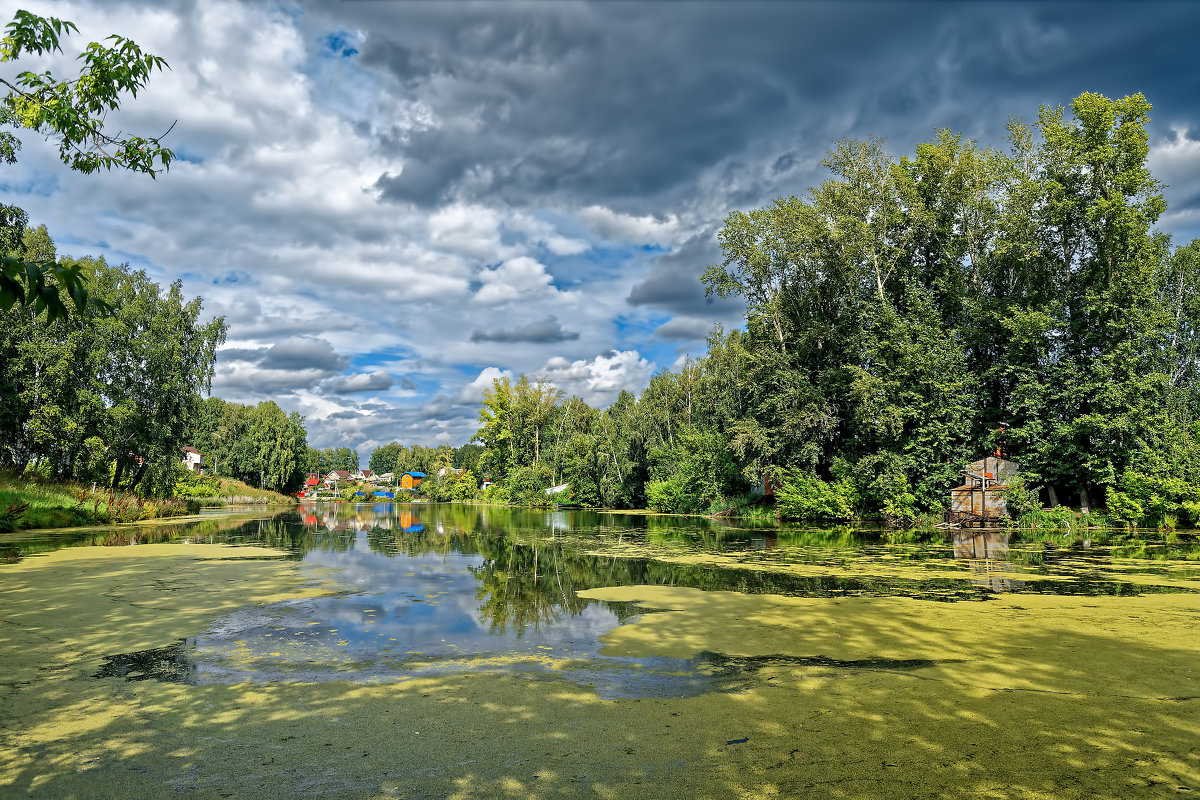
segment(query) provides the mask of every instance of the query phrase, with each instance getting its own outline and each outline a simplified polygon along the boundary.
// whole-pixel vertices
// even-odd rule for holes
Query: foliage
[[[357,472],[359,468],[359,461],[357,451],[348,447],[328,448],[321,450],[309,448],[306,469],[323,477],[336,470],[340,470],[352,473]]]
[[[551,484],[551,476],[549,467],[544,464],[536,464],[531,466],[520,466],[513,470],[507,481],[507,485],[510,502],[522,506],[543,506],[552,504],[552,499],[544,492]]]
[[[7,473],[0,476],[0,532],[36,528],[52,528],[126,522],[178,516],[189,513],[188,503],[176,498],[148,498],[124,492],[114,492],[103,487],[93,487]]]
[[[286,414],[272,401],[265,401],[254,407],[227,402],[218,398],[209,398],[201,402],[186,435],[188,442],[202,452],[206,471],[213,475],[237,479],[259,488],[282,492],[294,491],[302,486],[305,474],[310,465],[310,452],[303,418],[296,413]]]
[[[7,92],[0,100],[0,125],[32,130],[58,142],[60,158],[69,168],[86,173],[115,168],[148,174],[152,177],[168,168],[174,154],[155,137],[126,136],[105,130],[105,116],[119,108],[126,96],[134,97],[145,88],[152,73],[167,66],[163,58],[143,52],[135,42],[115,34],[104,39],[108,44],[90,42],[76,59],[82,64],[78,77],[62,81],[48,72],[25,71],[0,79]],[[7,311],[16,304],[32,307],[35,317],[45,312],[47,322],[66,320],[72,307],[77,314],[112,311],[107,303],[89,294],[86,280],[78,265],[56,264],[51,260],[19,257],[6,252],[0,255],[0,310]],[[18,10],[0,42],[0,62],[12,63],[24,55],[38,56],[61,51],[60,38],[78,30],[72,22]],[[10,238],[24,230],[28,219],[20,208],[0,205],[0,238]],[[0,132],[0,160],[13,164],[21,142],[11,132]]]
[[[652,480],[646,486],[647,499],[652,509],[677,513],[710,512],[724,510],[722,499],[737,493],[741,487],[742,481],[726,438],[718,432],[684,428],[679,432],[675,446],[656,450],[650,456]]]
[[[480,413],[481,474],[500,481],[520,468],[549,463],[554,483],[569,483],[576,503],[689,512],[729,508],[740,493],[770,474],[792,476],[782,499],[788,515],[863,515],[905,526],[939,517],[965,465],[1001,446],[1021,465],[1022,481],[1008,499],[1015,515],[1052,524],[1093,524],[1093,498],[1111,498],[1122,520],[1168,527],[1183,518],[1200,523],[1200,497],[1187,489],[1200,464],[1200,240],[1173,250],[1155,225],[1165,209],[1161,183],[1147,169],[1149,104],[1140,94],[1117,99],[1085,92],[1066,108],[1042,107],[1034,123],[1011,122],[1005,152],[944,130],[897,159],[878,140],[836,142],[824,162],[830,177],[801,196],[780,198],[765,208],[731,212],[718,236],[723,260],[704,271],[706,292],[745,300],[745,328],[711,330],[705,356],[654,375],[639,396],[625,392],[606,410],[558,395],[541,381],[500,379],[485,391]],[[1040,491],[1053,506],[1068,502],[1083,513],[1040,510]]]
[[[182,474],[175,480],[174,493],[176,497],[209,498],[218,497],[222,495],[220,480],[214,476],[204,476],[192,471],[182,469]]]
[[[1040,494],[1037,488],[1029,486],[1026,479],[1023,475],[1018,474],[1009,479],[1007,486],[1003,493],[1008,515],[1012,518],[1019,518],[1027,514],[1038,511],[1041,507]]]
[[[476,499],[478,492],[479,480],[471,470],[465,469],[464,471],[449,474],[439,482],[442,490],[440,499],[467,502]]]
[[[144,495],[169,495],[181,447],[211,379],[217,347],[224,341],[225,321],[200,322],[201,301],[184,299],[179,281],[164,290],[140,271],[110,266],[102,259],[60,259],[87,275],[94,294],[115,309],[111,315],[50,322],[35,315],[33,308],[14,307],[0,313],[0,388],[5,399],[0,406],[0,465],[23,471],[30,467],[57,479],[105,482],[116,491],[135,491]],[[54,259],[53,243],[41,229],[27,232],[22,241],[23,251]]]
[[[789,470],[780,486],[776,491],[776,504],[778,515],[787,519],[848,521],[854,517],[859,498],[852,481],[846,478],[830,483],[816,476],[796,470]]]

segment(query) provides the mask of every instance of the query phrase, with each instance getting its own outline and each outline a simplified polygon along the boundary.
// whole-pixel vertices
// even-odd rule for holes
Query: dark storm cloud
[[[1002,145],[1004,125],[1012,114],[1033,120],[1041,103],[1064,103],[1088,88],[1118,96],[1141,89],[1170,104],[1182,118],[1197,116],[1190,98],[1200,93],[1190,37],[1162,35],[1177,26],[1178,5],[1106,3],[1082,13],[1082,4],[805,3],[646,3],[568,4],[399,4],[338,6],[367,32],[360,63],[394,77],[405,93],[430,109],[440,122],[431,128],[382,131],[378,140],[405,160],[404,170],[381,175],[377,187],[386,198],[429,206],[453,197],[522,204],[545,202],[550,197],[604,204],[627,213],[665,212],[671,201],[685,204],[698,176],[726,162],[742,160],[745,170],[761,169],[762,181],[726,186],[729,207],[759,204],[778,194],[803,191],[818,175],[811,170],[792,175],[798,153],[821,153],[839,137],[883,134],[901,154],[942,126]]]
[[[347,359],[336,352],[330,343],[322,339],[314,337],[294,337],[279,342],[267,349],[259,365],[262,369],[287,370],[307,370],[340,371],[348,365]]]
[[[677,317],[659,326],[654,332],[655,337],[668,341],[676,341],[680,342],[701,340],[705,339],[713,324],[708,320],[685,317]]]
[[[347,359],[336,352],[330,343],[317,337],[290,337],[270,347],[254,348],[226,348],[217,352],[219,363],[241,362],[254,364],[263,369],[286,371],[310,371],[337,372],[343,370],[348,364]]]
[[[265,355],[268,348],[225,348],[217,352],[217,359],[219,363],[238,362],[252,363],[257,364]]]
[[[721,254],[715,239],[715,231],[709,230],[695,236],[683,244],[677,251],[659,256],[654,259],[648,276],[633,287],[626,299],[630,305],[648,307],[701,318],[729,319],[740,314],[742,303],[735,299],[722,299],[715,296],[706,296],[700,278],[708,265],[721,262]]]
[[[500,329],[489,331],[475,330],[469,339],[473,342],[524,343],[542,343],[547,344],[580,339],[580,333],[565,330],[553,314],[542,319],[509,329]]]
[[[742,152],[765,130],[781,130],[797,117],[795,82],[806,83],[810,77],[790,74],[794,49],[833,48],[823,36],[804,36],[804,21],[830,20],[822,9],[808,14],[809,4],[775,4],[770,16],[785,15],[779,22],[727,8],[669,4],[565,6],[456,7],[453,15],[425,6],[392,11],[397,25],[374,25],[362,48],[362,64],[390,72],[445,122],[432,129],[383,136],[408,160],[403,173],[382,176],[378,185],[386,197],[424,204],[437,203],[481,166],[488,172],[481,192],[515,204],[549,193],[642,207],[644,198],[670,191],[728,156]],[[738,45],[740,32],[755,42]],[[913,16],[883,13],[901,20]]]
[[[270,347],[254,348],[226,348],[217,352],[219,363],[241,362],[254,364],[263,369],[283,371],[307,371],[338,372],[346,368],[348,362],[346,358],[335,351],[330,343],[317,337],[292,337],[278,342]]]

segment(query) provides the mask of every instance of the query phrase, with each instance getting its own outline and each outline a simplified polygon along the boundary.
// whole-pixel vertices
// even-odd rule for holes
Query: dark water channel
[[[399,681],[456,671],[496,671],[536,678],[565,677],[609,697],[682,696],[732,688],[771,661],[704,653],[692,659],[622,658],[602,653],[601,636],[646,611],[631,605],[583,599],[576,592],[590,588],[649,584],[812,597],[903,596],[934,602],[980,602],[1001,592],[1110,595],[1200,590],[1200,543],[1194,533],[1092,532],[1086,536],[990,530],[908,532],[741,525],[700,519],[450,505],[381,504],[304,506],[299,511],[253,519],[216,518],[186,525],[0,536],[0,551],[10,562],[41,551],[74,545],[133,545],[145,541],[198,541],[265,545],[284,549],[304,564],[311,581],[331,584],[334,595],[242,609],[223,618],[202,634],[156,650],[111,655],[100,674],[191,683],[348,680],[360,682]],[[927,662],[798,660],[835,670],[920,670]]]

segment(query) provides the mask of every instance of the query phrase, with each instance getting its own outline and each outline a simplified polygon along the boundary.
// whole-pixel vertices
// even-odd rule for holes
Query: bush
[[[831,483],[798,470],[787,470],[783,482],[776,493],[776,509],[779,516],[790,519],[813,520],[831,520],[848,521],[854,517],[859,498],[852,481],[847,478]]]
[[[1019,474],[1012,477],[1003,493],[1008,515],[1015,520],[1025,515],[1040,510],[1040,493],[1037,488],[1029,487],[1024,476]]]
[[[1069,506],[1060,505],[1050,509],[1038,509],[1021,514],[1017,520],[1018,526],[1022,528],[1071,531],[1073,524],[1081,528],[1087,527],[1087,522]]]
[[[652,478],[646,485],[647,503],[652,509],[671,513],[703,513],[728,508],[728,497],[740,493],[745,487],[725,436],[715,431],[704,431],[684,428],[679,433],[675,447],[656,450],[650,454]]]
[[[482,496],[483,501],[488,503],[505,504],[509,503],[511,499],[508,487],[506,483],[502,481],[491,484],[485,489]]]
[[[1110,486],[1106,491],[1106,502],[1108,514],[1115,521],[1129,527],[1135,526],[1144,516],[1144,510],[1142,504],[1127,494],[1117,490]]]
[[[446,500],[454,500],[466,502],[476,499],[478,492],[478,479],[471,470],[468,469],[460,473],[451,473],[444,478],[442,492]]]
[[[665,480],[651,481],[647,483],[645,489],[648,506],[653,510],[665,513],[687,513],[693,510],[693,498],[689,495],[685,479],[677,475]]]
[[[173,493],[175,497],[210,498],[221,496],[221,487],[219,478],[211,476],[203,476],[185,469],[180,469],[181,474],[176,479]]]
[[[544,463],[532,466],[524,466],[514,469],[508,478],[507,484],[511,503],[526,506],[541,506],[553,504],[553,500],[545,494],[545,489],[551,485],[552,474],[549,466]]]

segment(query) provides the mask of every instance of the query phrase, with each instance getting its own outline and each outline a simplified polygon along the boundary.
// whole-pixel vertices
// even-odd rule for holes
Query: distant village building
[[[183,453],[183,465],[190,471],[202,471],[202,464],[203,456],[198,450],[190,446],[185,446],[180,449]]]
[[[340,482],[348,482],[351,478],[351,473],[346,470],[334,470],[327,475],[324,482],[326,487],[336,491]]]
[[[462,468],[457,468],[443,467],[438,470],[437,476],[439,479],[451,475],[459,475],[466,470]]]
[[[399,485],[401,489],[411,490],[417,488],[426,476],[426,474],[421,472],[405,472],[400,477]]]
[[[1003,495],[1011,478],[1016,475],[1020,467],[1019,463],[995,456],[988,456],[967,466],[964,470],[965,483],[951,491],[951,513],[958,517],[983,520],[998,519],[1007,515],[1006,502]]]
[[[320,477],[318,473],[311,472],[306,474],[305,487],[307,489],[314,489],[321,484]]]
[[[358,481],[373,482],[376,480],[375,475],[371,469],[359,469],[353,476],[353,480]]]

